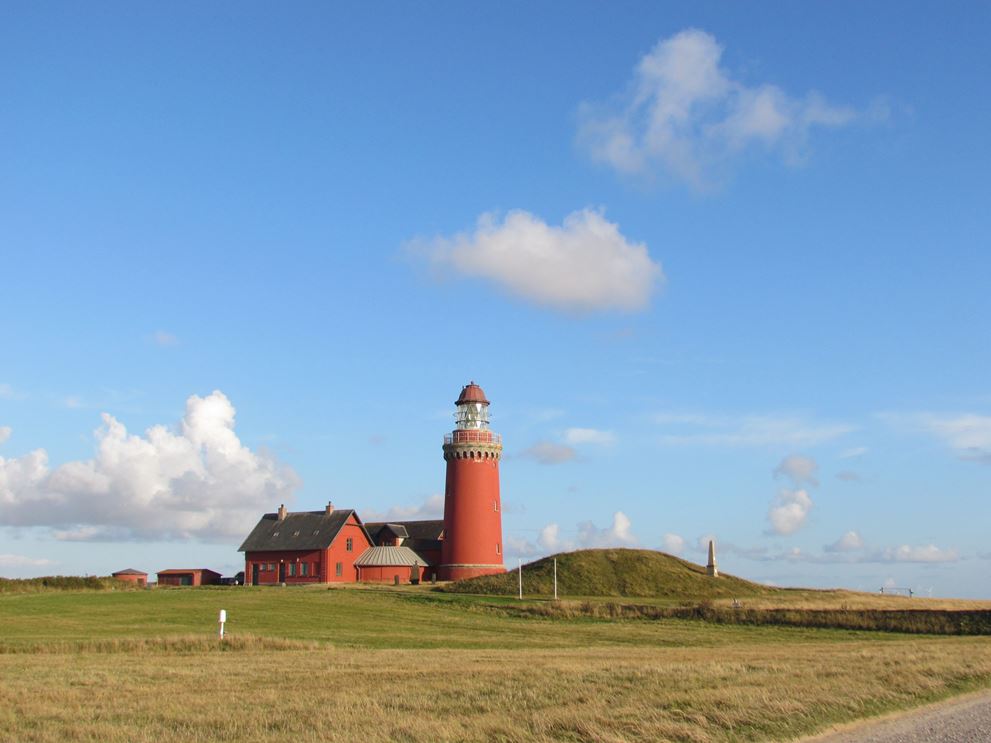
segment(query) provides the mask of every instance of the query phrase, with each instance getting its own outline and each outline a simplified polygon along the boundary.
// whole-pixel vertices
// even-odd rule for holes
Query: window
[[[268,563],[267,566],[267,570],[272,573],[275,569],[274,563]]]
[[[297,530],[293,533],[292,537],[298,537],[301,531]]]
[[[301,569],[301,576],[308,576],[308,570],[309,564],[307,563],[302,563],[300,567]]]
[[[353,551],[353,538],[349,537],[348,537],[346,541],[346,549],[349,553]]]
[[[343,574],[343,564],[342,562],[338,562],[337,561],[335,570],[336,574],[337,577],[341,577]]]
[[[295,576],[296,572],[296,564],[294,563],[290,563],[289,566],[289,576]]]
[[[318,562],[314,562],[313,565],[313,575],[315,576],[319,576],[320,574],[320,563]]]
[[[272,534],[273,539],[279,536],[280,532],[277,531]]]
[[[501,545],[502,544],[498,543],[496,545],[496,551],[497,555],[501,555]]]

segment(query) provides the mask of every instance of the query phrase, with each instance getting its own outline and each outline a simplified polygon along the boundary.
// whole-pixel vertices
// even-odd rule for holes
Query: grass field
[[[909,706],[991,684],[991,638],[922,636],[800,628],[734,626],[682,620],[609,620],[591,617],[517,617],[515,599],[380,588],[306,589],[203,588],[0,595],[0,739],[7,741],[246,741],[395,740],[617,741],[626,740],[734,741],[788,740],[838,722]],[[229,642],[222,648],[215,638],[217,612],[227,609]]]

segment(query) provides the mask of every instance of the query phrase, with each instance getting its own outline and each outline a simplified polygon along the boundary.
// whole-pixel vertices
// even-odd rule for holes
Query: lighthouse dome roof
[[[489,404],[484,392],[480,386],[472,381],[464,386],[455,405],[459,405],[465,403],[481,403],[487,405]]]

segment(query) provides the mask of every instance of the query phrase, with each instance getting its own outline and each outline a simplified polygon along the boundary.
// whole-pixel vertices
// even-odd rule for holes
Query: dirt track
[[[991,740],[991,691],[982,691],[918,709],[872,721],[865,721],[809,738],[802,739],[802,743],[976,743]]]

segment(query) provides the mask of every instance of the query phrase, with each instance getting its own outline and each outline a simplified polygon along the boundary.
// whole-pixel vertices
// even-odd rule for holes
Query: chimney
[[[713,577],[718,577],[719,574],[715,554],[715,545],[714,540],[709,540],[708,551],[708,562],[706,567],[708,576]]]
[[[328,501],[327,505],[325,508],[325,515],[329,516],[330,515],[334,512],[334,506],[332,502],[333,501]]]
[[[278,511],[278,521],[284,521],[287,516],[287,511],[284,504],[280,504]]]

